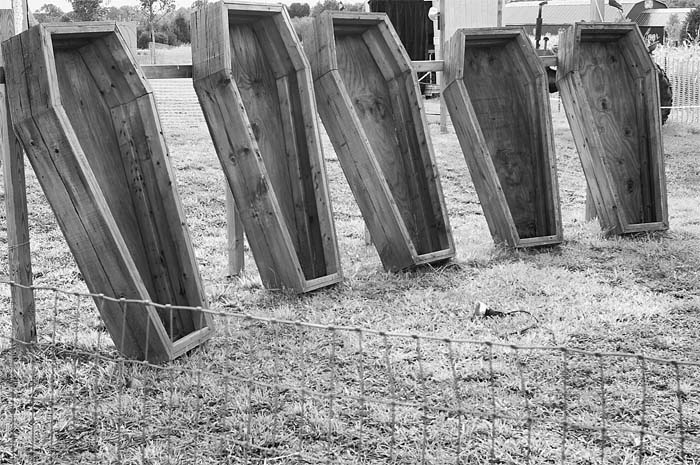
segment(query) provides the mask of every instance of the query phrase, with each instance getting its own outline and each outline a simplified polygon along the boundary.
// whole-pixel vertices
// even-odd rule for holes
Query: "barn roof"
[[[667,9],[646,10],[640,14],[640,15],[636,21],[640,27],[665,27],[672,15],[677,15],[680,22],[683,22],[688,14],[694,9],[690,8],[669,8]]]
[[[590,0],[550,0],[542,9],[543,24],[557,25],[570,24],[579,21],[588,21],[591,15],[590,10],[591,6]],[[526,1],[510,2],[503,7],[503,21],[505,25],[534,25],[538,14],[540,0]],[[638,0],[617,0],[622,5],[623,11],[605,4],[604,17],[608,20],[625,18],[636,7],[645,2]],[[655,0],[654,4],[655,8],[666,8],[666,4]]]

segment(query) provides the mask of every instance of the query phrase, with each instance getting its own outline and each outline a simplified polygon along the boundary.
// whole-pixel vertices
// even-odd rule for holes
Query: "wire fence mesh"
[[[700,124],[700,48],[693,46],[688,47],[658,47],[654,52],[653,56],[656,62],[665,72],[669,79],[673,94],[673,103],[669,117],[671,121],[689,124]]]
[[[39,342],[27,346],[13,341],[7,326],[0,325],[0,463],[196,463],[471,464],[482,463],[639,464],[700,463],[700,364],[649,357],[639,354],[599,353],[563,347],[533,347],[325,325],[250,315],[233,306],[207,309],[215,318],[217,333],[207,344],[170,363],[155,365],[123,358],[97,318],[97,308],[112,298],[36,287]],[[125,310],[150,305],[177,312],[178,308],[122,299]],[[2,283],[3,299],[8,303],[11,283]]]

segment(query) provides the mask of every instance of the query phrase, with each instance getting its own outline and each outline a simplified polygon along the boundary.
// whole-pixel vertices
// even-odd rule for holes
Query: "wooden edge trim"
[[[304,293],[319,289],[325,287],[342,282],[344,278],[341,272],[337,272],[328,275],[306,281],[302,286],[300,293]]]
[[[550,245],[555,245],[560,243],[564,240],[561,234],[556,234],[558,235],[553,235],[536,237],[530,238],[520,239],[516,245],[516,247],[532,247]]]
[[[668,230],[668,224],[664,222],[653,222],[651,223],[640,223],[628,224],[624,225],[623,229],[622,234],[629,234],[646,232]]]
[[[425,254],[417,255],[415,256],[414,263],[418,265],[430,263],[437,261],[450,259],[454,257],[456,254],[454,246],[450,246],[449,248]]]
[[[200,345],[209,339],[214,335],[214,330],[210,327],[204,327],[185,336],[179,339],[172,344],[172,351],[171,355],[172,359],[177,358]]]

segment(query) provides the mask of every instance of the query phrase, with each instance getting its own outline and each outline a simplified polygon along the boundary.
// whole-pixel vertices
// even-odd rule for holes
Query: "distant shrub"
[[[310,28],[313,21],[313,17],[307,16],[305,17],[296,17],[291,19],[295,30],[300,40],[302,39],[304,32]]]

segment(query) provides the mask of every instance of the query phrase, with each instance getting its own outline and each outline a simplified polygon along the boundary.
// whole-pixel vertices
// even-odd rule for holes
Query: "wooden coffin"
[[[114,23],[63,23],[46,26],[38,25],[3,43],[11,117],[18,135],[90,291],[110,297],[141,300],[176,306],[204,306],[205,298],[190,239],[151,91]],[[156,362],[173,359],[210,337],[212,326],[209,315],[197,311],[157,310],[151,305],[102,302],[96,299],[103,320],[116,346],[128,357]]]
[[[668,218],[657,77],[656,69],[636,24],[632,23],[578,23],[561,33],[558,56],[557,83],[601,227],[606,234],[623,234],[668,229]]]
[[[194,12],[192,19],[192,45],[194,85],[217,152],[232,192],[263,283],[269,288],[287,288],[305,292],[339,282],[342,277],[315,106],[315,102],[309,66],[285,8],[281,5],[256,4],[237,2],[216,2]]]
[[[521,28],[486,28],[482,29],[462,29],[455,32],[447,47],[444,97],[488,225],[494,240],[515,247],[539,246],[557,244],[563,240],[556,168],[556,161],[546,72],[526,34]]]
[[[317,17],[304,34],[303,43],[311,64],[318,101],[318,110],[385,269],[398,270],[417,265],[442,261],[454,257],[454,246],[419,88],[408,56],[386,15],[382,13],[347,13],[326,11]]]

